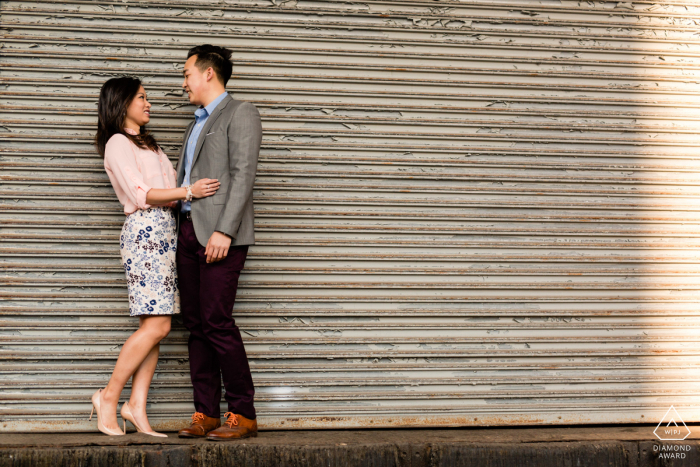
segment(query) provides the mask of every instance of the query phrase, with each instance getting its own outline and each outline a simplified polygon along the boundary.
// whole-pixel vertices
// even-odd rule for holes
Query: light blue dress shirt
[[[195,124],[188,139],[185,156],[185,171],[182,186],[189,185],[193,158],[199,136],[208,118],[221,101],[229,94],[224,92],[213,101],[205,107],[199,107],[195,112]],[[191,203],[183,200],[181,208],[181,212],[186,212],[191,210]]]

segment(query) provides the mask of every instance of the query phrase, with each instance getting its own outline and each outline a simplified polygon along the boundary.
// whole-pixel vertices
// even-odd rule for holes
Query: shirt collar
[[[129,134],[133,135],[137,135],[140,133],[130,128],[124,128],[124,131]]]
[[[199,107],[195,112],[195,117],[201,117],[210,115],[221,102],[229,94],[225,91],[221,94],[209,104],[205,107]]]

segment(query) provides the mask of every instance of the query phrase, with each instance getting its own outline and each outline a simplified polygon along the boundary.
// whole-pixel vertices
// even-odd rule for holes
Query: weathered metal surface
[[[90,394],[106,382],[121,345],[137,324],[129,318],[117,242],[124,216],[92,145],[98,89],[108,77],[128,73],[142,77],[153,106],[152,129],[174,162],[192,108],[181,93],[181,69],[188,48],[204,40],[233,48],[235,65],[229,91],[259,107],[265,130],[255,191],[258,245],[251,248],[234,312],[251,360],[261,428],[435,426],[654,422],[674,403],[687,422],[700,420],[700,329],[697,325],[700,283],[700,137],[700,41],[697,36],[700,7],[694,3],[539,1],[381,1],[345,2],[152,0],[76,1],[5,1],[1,3],[0,138],[0,431],[58,431],[95,429],[86,419]],[[192,411],[184,328],[178,322],[164,343],[148,409],[156,429],[177,429]]]

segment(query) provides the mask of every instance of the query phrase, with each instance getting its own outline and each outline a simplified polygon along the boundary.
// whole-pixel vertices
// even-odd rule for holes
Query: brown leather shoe
[[[192,417],[192,422],[190,426],[179,431],[177,435],[181,438],[201,438],[206,436],[210,432],[221,426],[221,422],[220,418],[209,417],[203,414],[204,413],[195,412]]]
[[[212,440],[220,440],[241,439],[251,437],[257,437],[257,421],[248,419],[238,414],[227,412],[225,415],[227,419],[222,426],[208,433],[205,439]]]

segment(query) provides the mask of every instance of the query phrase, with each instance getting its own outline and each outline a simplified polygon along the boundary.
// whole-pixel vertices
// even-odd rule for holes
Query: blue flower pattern
[[[176,222],[173,210],[168,207],[152,207],[144,210],[138,210],[128,216],[123,226],[120,238],[120,250],[128,287],[130,316],[146,315],[167,315],[180,313],[180,302],[176,266]]]

